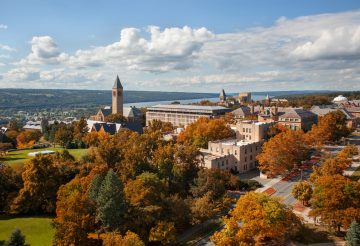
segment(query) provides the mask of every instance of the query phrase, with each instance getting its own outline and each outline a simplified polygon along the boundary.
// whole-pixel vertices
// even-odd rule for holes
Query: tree
[[[312,205],[312,209],[310,215],[314,217],[321,217],[321,221],[325,224],[336,229],[339,233],[341,227],[347,228],[353,219],[360,220],[360,183],[351,180],[339,174],[329,176],[320,176],[315,180],[313,194],[310,203]]]
[[[262,193],[250,192],[240,197],[235,207],[230,213],[230,217],[225,220],[225,228],[214,234],[210,239],[217,245],[278,245],[283,245],[286,239],[295,233],[299,228],[301,223],[298,217],[292,212],[290,208],[285,205],[278,199],[270,197]]]
[[[97,206],[97,214],[96,216],[97,220],[101,222],[103,227],[106,231],[120,229],[124,222],[124,217],[127,209],[127,205],[124,198],[123,190],[123,186],[121,182],[112,169],[110,169],[102,180],[100,175],[95,176],[90,186],[89,193],[90,198],[96,202]]]
[[[111,114],[105,117],[105,122],[120,123],[126,123],[127,121],[126,116],[125,118],[122,114],[118,113],[115,113],[117,114]]]
[[[177,140],[180,143],[188,143],[200,148],[206,148],[209,141],[211,141],[228,138],[236,136],[235,135],[234,131],[228,126],[223,118],[214,119],[210,119],[205,117],[200,117],[197,121],[187,126],[186,129],[179,134]]]
[[[88,233],[93,233],[97,227],[95,220],[96,212],[96,207],[94,202],[89,199],[87,192],[93,177],[98,174],[104,172],[104,166],[98,166],[90,172],[90,174],[84,177],[77,176],[67,184],[61,186],[57,194],[56,211],[56,216],[54,220],[54,225],[56,229],[54,240],[56,245],[77,245],[82,246],[95,245],[99,245],[98,241],[88,237]]]
[[[82,142],[84,137],[88,132],[89,128],[87,126],[87,122],[85,118],[84,117],[80,117],[82,118],[77,122],[75,122],[74,127],[74,139],[79,142]]]
[[[5,245],[8,246],[25,246],[25,237],[20,230],[21,229],[16,228],[11,234],[10,238],[7,240]]]
[[[194,180],[194,185],[191,186],[190,191],[194,197],[203,197],[206,193],[211,192],[212,198],[216,200],[222,198],[226,193],[226,188],[228,181],[229,183],[230,175],[228,172],[218,169],[201,169],[198,173],[198,177]]]
[[[268,130],[267,133],[267,138],[269,139],[277,135],[278,134],[287,130],[283,125],[277,124],[275,125],[271,125]]]
[[[22,184],[21,183],[21,176],[18,174],[10,167],[0,164],[0,211],[4,211],[9,209],[9,205],[11,200],[16,196]]]
[[[345,115],[340,111],[334,111],[336,112],[331,112],[322,117],[319,117],[318,123],[313,125],[310,131],[306,135],[306,140],[309,144],[313,145],[320,146],[328,142],[337,141],[346,136],[352,131],[347,127],[347,120]]]
[[[103,241],[103,246],[145,246],[145,245],[138,235],[128,230],[124,236],[122,236],[119,234],[113,232],[111,233],[102,234],[101,236]]]
[[[166,245],[167,245],[176,241],[176,230],[173,222],[159,221],[156,226],[152,227],[150,231],[149,240],[150,241],[160,242],[161,244]]]
[[[360,227],[359,223],[354,220],[351,224],[348,230],[345,238],[348,246],[356,246],[360,245]]]
[[[302,181],[296,184],[295,184],[292,190],[292,193],[295,198],[301,201],[302,201],[303,204],[308,204],[311,198],[313,190],[312,191],[312,187],[310,183],[306,181]]]
[[[18,196],[14,200],[11,206],[11,210],[16,213],[21,213],[23,214],[31,212],[38,213],[53,213],[55,210],[56,193],[60,185],[62,184],[59,178],[57,168],[55,167],[51,156],[38,156],[26,162],[24,172],[22,173],[23,187],[19,192]]]
[[[129,222],[131,222],[129,226],[133,229],[133,231],[137,232],[143,240],[148,240],[150,230],[162,216],[163,210],[165,203],[165,195],[164,193],[165,189],[164,185],[155,173],[145,172],[138,176],[137,176],[135,180],[129,180],[126,184],[124,189],[127,200],[130,204],[129,215],[130,217]]]
[[[209,191],[201,197],[195,198],[190,208],[191,210],[192,221],[190,222],[193,224],[199,224],[207,220],[208,219],[213,217],[219,214],[221,211],[217,205],[216,201],[213,200],[213,195],[211,191]]]
[[[42,134],[41,133],[40,131],[23,131],[16,137],[17,147],[20,148],[26,148],[31,147],[40,139]]]
[[[145,130],[146,132],[150,132],[159,131],[163,133],[173,132],[172,131],[174,130],[174,126],[169,122],[162,122],[164,121],[154,119],[150,122],[149,123]]]
[[[54,137],[54,141],[60,144],[64,148],[73,141],[74,136],[73,132],[73,128],[72,130],[71,127],[65,124],[59,124],[59,128],[57,129]]]
[[[56,194],[60,186],[70,181],[75,175],[77,171],[72,160],[66,159],[67,154],[63,155],[50,156],[37,156],[25,163],[25,169],[22,174],[23,186],[20,190],[18,195],[11,204],[11,208],[12,212],[21,214],[32,213],[53,213],[55,210]]]
[[[273,137],[267,142],[262,146],[262,152],[256,157],[259,162],[259,169],[264,173],[266,173],[271,176],[282,175],[288,171],[292,170],[295,166],[300,164],[302,160],[306,160],[309,154],[309,148],[305,143],[303,138],[304,134],[301,130],[295,131],[291,130],[287,130],[280,133]]]

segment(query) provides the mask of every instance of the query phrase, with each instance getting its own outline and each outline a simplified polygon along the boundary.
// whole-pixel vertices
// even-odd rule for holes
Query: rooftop
[[[212,110],[210,111],[217,110],[227,110],[229,109],[221,106],[210,106],[192,105],[174,104],[159,104],[154,106],[148,107],[150,108],[169,109],[176,109],[195,110]]]
[[[229,145],[240,146],[244,146],[255,143],[254,141],[241,140],[235,139],[227,139],[223,140],[214,141],[212,142],[220,143],[224,145]]]

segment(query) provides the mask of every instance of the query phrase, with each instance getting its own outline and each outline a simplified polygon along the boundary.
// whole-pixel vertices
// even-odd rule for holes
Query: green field
[[[10,152],[7,155],[4,159],[5,163],[11,166],[17,166],[21,165],[27,160],[33,158],[33,157],[27,155],[29,154],[27,153],[40,151],[45,150],[62,151],[65,149],[60,147],[56,147],[54,148],[49,148],[35,149],[21,150]],[[84,155],[87,153],[87,149],[68,149],[69,153],[75,157],[77,159],[82,158],[80,157]]]
[[[55,230],[52,226],[52,218],[44,217],[38,217],[16,218],[10,218],[7,216],[0,216],[0,245],[3,245],[4,243],[9,237],[11,233],[15,228],[19,228],[26,237],[26,243],[32,246],[47,246],[51,245]]]

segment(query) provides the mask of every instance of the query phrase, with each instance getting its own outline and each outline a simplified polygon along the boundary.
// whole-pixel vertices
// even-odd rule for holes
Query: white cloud
[[[21,81],[19,82],[26,81],[32,81],[36,80],[40,78],[40,73],[38,69],[21,67],[23,68],[15,68],[10,70],[6,73],[3,75],[3,79],[10,81]]]
[[[147,30],[150,36],[148,39],[142,37],[141,29],[133,28],[125,28],[121,30],[120,41],[106,46],[97,47],[89,50],[78,50],[75,55],[70,57],[69,64],[76,66],[98,66],[106,64],[118,64],[132,70],[156,72],[165,72],[173,70],[182,70],[193,66],[193,60],[205,42],[211,39],[214,35],[205,28],[193,29],[186,26],[182,28],[167,28],[163,30],[155,26],[150,26]]]
[[[0,29],[7,29],[8,27],[8,26],[4,24],[0,24]]]
[[[334,59],[359,58],[360,56],[360,26],[355,27],[340,27],[333,29],[326,30],[322,31],[321,35],[314,41],[309,41],[304,44],[297,47],[292,53],[294,55],[299,58],[306,59],[327,59],[325,58]]]
[[[17,51],[15,49],[7,45],[4,45],[0,43],[0,50],[2,50],[10,52]]]
[[[57,45],[53,39],[49,36],[36,36],[32,38],[31,43],[31,52],[26,58],[21,60],[20,64],[24,65],[29,64],[56,64],[65,61],[67,58],[67,54],[63,53],[60,52]]]
[[[305,16],[292,19],[281,17],[270,27],[257,27],[241,31],[226,33],[214,33],[205,28],[177,27],[161,28],[151,25],[146,30],[135,28],[125,28],[121,30],[119,41],[102,46],[80,49],[73,53],[67,54],[61,51],[55,41],[49,36],[34,37],[31,42],[31,53],[17,64],[25,67],[37,65],[39,72],[37,81],[47,86],[61,86],[57,83],[62,83],[67,86],[75,86],[91,85],[104,89],[113,79],[114,73],[119,72],[120,76],[129,78],[131,89],[158,89],[181,90],[187,86],[186,90],[211,91],[223,87],[231,88],[235,90],[329,89],[360,89],[359,79],[360,55],[360,11]],[[53,65],[54,70],[46,70],[49,64]]]

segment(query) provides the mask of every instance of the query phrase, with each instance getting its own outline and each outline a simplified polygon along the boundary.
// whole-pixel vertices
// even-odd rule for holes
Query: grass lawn
[[[32,246],[48,246],[52,244],[52,240],[55,232],[54,228],[51,226],[52,218],[44,217],[34,217],[14,218],[6,216],[0,216],[0,245],[3,245],[4,243],[9,237],[11,233],[15,228],[19,228],[26,237],[26,243]]]
[[[21,150],[10,152],[8,154],[4,159],[4,163],[5,163],[11,166],[22,166],[25,161],[33,157],[27,155],[29,154],[27,153],[40,151],[45,150],[62,151],[65,149],[60,147],[56,147],[54,148],[45,148],[37,149]],[[85,155],[87,151],[87,149],[68,149],[69,153],[75,157],[77,159],[81,158],[81,156]]]

